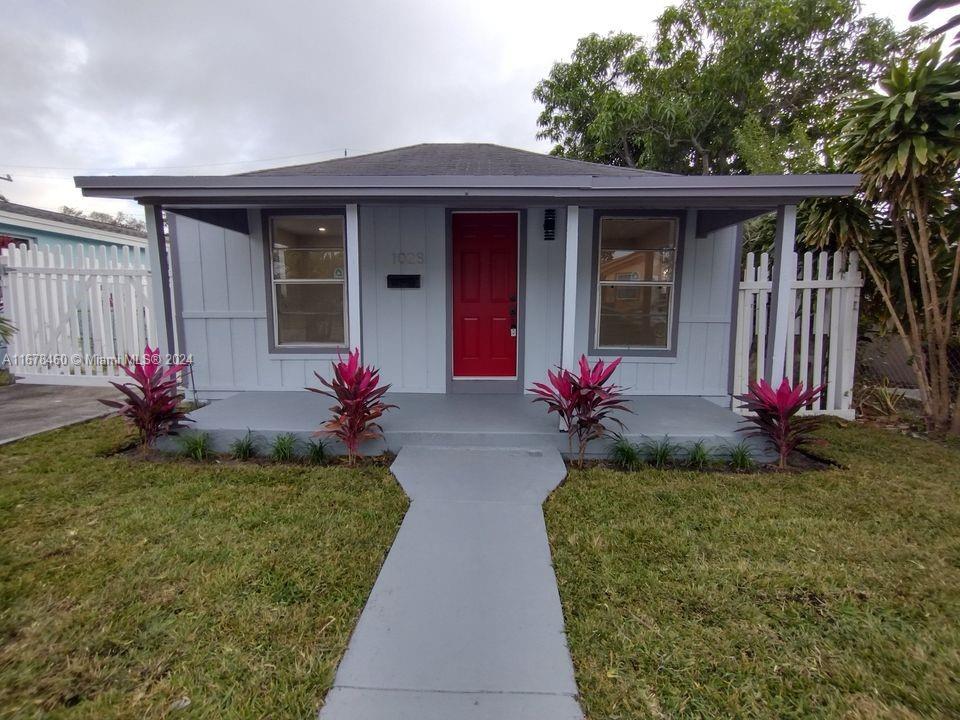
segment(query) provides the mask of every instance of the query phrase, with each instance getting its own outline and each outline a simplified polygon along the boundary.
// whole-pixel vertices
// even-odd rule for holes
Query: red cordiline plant
[[[178,429],[185,427],[184,422],[192,422],[179,407],[184,396],[178,392],[177,375],[188,366],[184,363],[165,365],[160,362],[159,348],[150,348],[148,344],[144,349],[142,358],[128,356],[127,361],[119,366],[133,382],[121,383],[111,381],[112,385],[126,396],[126,401],[100,400],[103,404],[117,409],[119,414],[138,430],[141,447],[145,448],[153,443],[158,437],[169,434],[175,434]]]
[[[382,402],[382,397],[389,390],[390,385],[379,386],[379,371],[371,366],[364,367],[360,360],[360,352],[358,348],[350,352],[347,360],[340,359],[332,364],[333,378],[329,382],[317,372],[313,373],[327,389],[311,388],[306,389],[332,398],[338,403],[330,409],[335,414],[314,436],[331,435],[343,442],[348,452],[348,462],[353,465],[358,454],[359,445],[362,441],[382,436],[382,429],[377,422],[384,412],[398,406]]]
[[[810,440],[810,435],[822,420],[817,416],[797,417],[797,413],[804,407],[816,401],[824,391],[825,385],[805,390],[802,383],[791,386],[789,379],[784,378],[776,390],[764,379],[750,384],[748,393],[735,397],[742,402],[741,408],[752,412],[744,419],[756,427],[740,429],[748,432],[748,437],[762,437],[767,439],[776,447],[779,456],[778,465],[782,470],[787,467],[787,458],[794,449]]]
[[[608,364],[599,359],[592,368],[583,354],[579,362],[579,373],[575,373],[557,366],[557,373],[547,370],[549,384],[535,382],[529,390],[538,396],[534,401],[546,403],[549,413],[557,413],[569,438],[571,454],[573,450],[573,438],[578,440],[578,465],[582,467],[587,446],[590,441],[610,435],[612,431],[605,425],[606,420],[615,423],[622,429],[624,424],[612,413],[619,412],[632,412],[626,406],[622,388],[608,381],[622,358],[616,359]]]

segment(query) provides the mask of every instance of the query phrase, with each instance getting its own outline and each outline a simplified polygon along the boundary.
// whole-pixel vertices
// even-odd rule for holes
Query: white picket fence
[[[792,291],[788,296],[789,305],[787,315],[793,325],[787,334],[786,374],[792,382],[802,381],[805,387],[827,386],[822,398],[804,411],[809,414],[827,414],[850,418],[854,416],[852,405],[860,292],[863,285],[857,253],[806,253],[802,257]],[[754,253],[748,253],[739,292],[734,375],[734,395],[746,393],[749,382],[762,378],[768,343],[768,314],[772,287],[770,258],[767,253],[760,254],[759,263]],[[733,406],[737,410],[740,403],[734,399]]]
[[[7,248],[0,255],[0,284],[5,314],[18,328],[7,349],[8,361],[19,382],[79,384],[104,384],[122,374],[116,364],[130,354],[140,354],[147,343],[154,344],[157,336],[151,306],[150,274],[145,250],[131,247],[116,248],[66,245],[49,248]]]

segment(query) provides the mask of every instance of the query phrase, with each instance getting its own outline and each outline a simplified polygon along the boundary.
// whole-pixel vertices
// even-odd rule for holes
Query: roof
[[[359,177],[382,176],[564,176],[621,177],[661,176],[666,174],[647,170],[607,165],[554,156],[487,143],[423,143],[390,150],[317,162],[241,173],[245,176],[352,176]]]
[[[667,206],[769,207],[797,202],[810,197],[841,196],[853,193],[860,181],[858,174],[687,176],[590,163],[489,144],[455,143],[416,145],[383,152],[233,175],[169,176],[76,176],[75,182],[85,196],[135,199],[141,203],[177,207],[243,207],[267,203],[353,203],[373,201],[444,201],[465,205],[541,202],[636,207],[646,203]]]
[[[144,239],[148,236],[142,231],[112,223],[103,222],[52,211],[0,200],[0,213],[8,213],[85,228],[124,235],[134,238]],[[0,221],[6,219],[0,216]]]

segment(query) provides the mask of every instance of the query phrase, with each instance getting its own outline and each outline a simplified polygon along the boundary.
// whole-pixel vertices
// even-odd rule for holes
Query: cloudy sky
[[[223,174],[378,150],[425,141],[487,141],[536,150],[550,147],[535,137],[538,107],[530,93],[554,61],[567,58],[580,35],[620,30],[649,35],[652,20],[668,2],[595,0],[473,0],[264,0],[0,0],[0,175],[11,173],[14,183],[0,181],[0,193],[15,202],[55,209],[64,204],[112,212],[137,208],[122,201],[83,199],[69,178],[77,174]],[[891,17],[902,27],[912,1],[866,0],[867,11]]]

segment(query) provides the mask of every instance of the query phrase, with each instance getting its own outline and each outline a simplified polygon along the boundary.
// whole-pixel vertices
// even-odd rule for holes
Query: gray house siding
[[[359,220],[360,234],[361,314],[364,360],[380,368],[383,381],[392,384],[394,391],[436,393],[446,392],[446,312],[445,211],[442,206],[405,205],[401,206],[361,206]],[[421,274],[420,289],[387,289],[387,274]]]
[[[724,399],[728,390],[730,329],[732,318],[733,284],[737,275],[735,266],[737,237],[735,226],[715,231],[702,238],[696,238],[696,210],[690,210],[687,215],[680,278],[676,357],[625,357],[615,374],[616,382],[630,389],[631,393],[647,395],[696,395]],[[577,291],[576,354],[588,353],[592,294],[595,290],[593,282],[594,211],[581,209],[580,216],[579,269]]]
[[[299,389],[316,382],[312,371],[325,368],[334,355],[324,354],[296,355],[269,354],[265,271],[259,211],[250,211],[250,235],[244,234],[172,214],[174,258],[180,300],[179,325],[182,331],[182,350],[193,356],[193,379],[196,389],[205,397],[214,398],[240,390],[263,389]]]
[[[556,238],[552,241],[543,241],[544,208],[531,208],[527,215],[526,292],[524,334],[524,351],[523,378],[526,388],[533,381],[543,380],[546,376],[546,370],[559,364],[561,357],[566,216],[565,210],[558,209],[556,213]]]
[[[178,323],[183,351],[194,356],[193,381],[202,398],[215,398],[241,390],[297,390],[316,383],[313,370],[325,371],[335,353],[283,354],[269,352],[267,286],[260,210],[249,210],[249,235],[171,214],[174,270],[178,286]],[[447,275],[445,205],[360,205],[359,214],[362,343],[365,360],[381,368],[383,379],[400,392],[443,393],[447,383]],[[696,213],[690,210],[686,223],[680,280],[676,357],[625,357],[616,380],[636,394],[695,395],[723,399],[728,389],[733,288],[736,276],[736,228],[731,226],[696,239]],[[526,239],[522,374],[523,386],[545,377],[546,370],[560,362],[566,217],[563,208],[557,210],[555,241],[543,240],[543,207],[533,207],[526,210]],[[581,208],[575,353],[589,352],[594,212]],[[387,289],[387,274],[421,273],[421,289]]]

